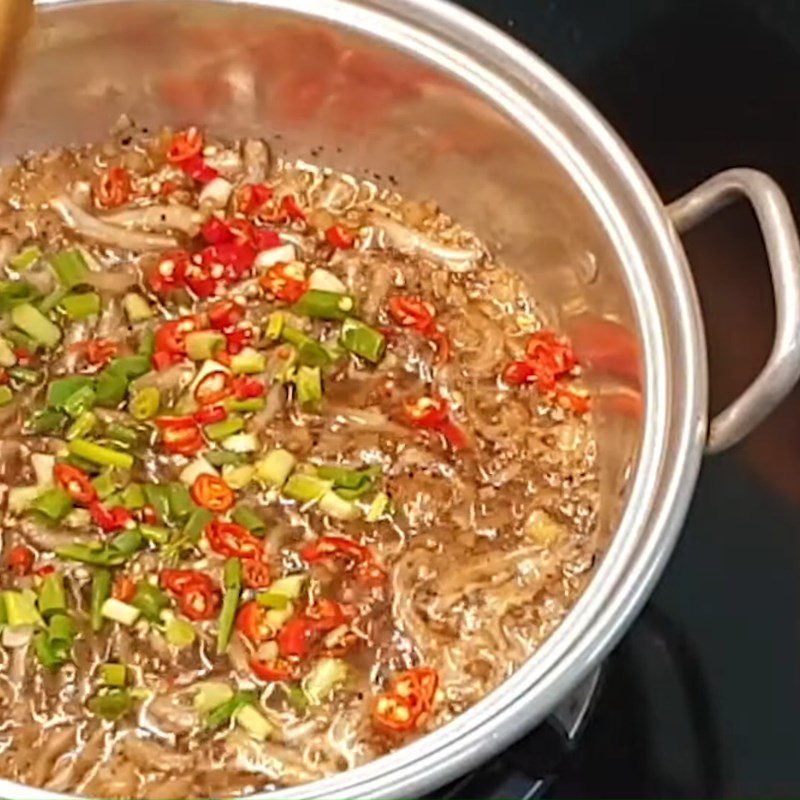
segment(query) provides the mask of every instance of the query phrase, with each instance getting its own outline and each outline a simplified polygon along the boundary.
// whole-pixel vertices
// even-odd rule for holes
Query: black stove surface
[[[571,741],[554,726],[544,726],[474,774],[435,794],[436,798],[621,797],[685,797],[800,796],[800,746],[794,729],[800,710],[800,394],[797,390],[773,417],[736,450],[707,460],[678,548],[649,606],[604,666],[591,712],[580,736]],[[747,165],[766,170],[782,184],[800,217],[800,114],[797,87],[800,76],[800,5],[793,0],[636,0],[462,0],[462,4],[514,35],[567,76],[614,125],[643,164],[665,200],[671,200],[722,168]],[[742,206],[723,212],[685,240],[707,321],[713,407],[722,408],[756,376],[771,347],[773,309],[762,243],[749,209]]]

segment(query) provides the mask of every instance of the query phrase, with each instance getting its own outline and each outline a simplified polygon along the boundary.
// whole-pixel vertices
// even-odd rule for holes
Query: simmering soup
[[[218,140],[196,128],[150,133],[123,119],[106,143],[27,155],[0,173],[0,479],[3,521],[0,605],[0,775],[26,784],[97,797],[175,798],[232,796],[314,780],[361,764],[443,724],[504,680],[558,625],[587,583],[597,554],[595,448],[589,427],[590,403],[570,342],[545,327],[524,284],[432,201],[416,202],[376,185],[312,165],[275,159],[266,140]]]

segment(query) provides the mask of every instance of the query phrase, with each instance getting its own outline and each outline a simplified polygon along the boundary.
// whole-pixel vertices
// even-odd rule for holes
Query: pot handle
[[[720,452],[736,444],[753,430],[790,392],[800,377],[800,244],[794,220],[786,197],[774,180],[764,173],[749,168],[736,168],[717,174],[668,206],[667,211],[678,232],[685,232],[742,195],[752,204],[764,239],[773,285],[776,313],[775,336],[769,359],[758,376],[743,393],[711,421],[706,448],[707,453]]]

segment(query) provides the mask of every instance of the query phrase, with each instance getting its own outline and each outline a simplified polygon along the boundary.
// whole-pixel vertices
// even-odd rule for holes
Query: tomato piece
[[[94,197],[98,206],[107,209],[118,207],[129,201],[132,192],[131,175],[127,169],[117,166],[105,170],[99,177],[94,189]]]
[[[202,408],[193,414],[193,419],[200,425],[208,425],[225,420],[228,416],[228,411],[222,406],[216,405]]]
[[[239,400],[251,399],[263,396],[266,391],[264,383],[256,378],[244,375],[234,378],[232,382],[232,388],[235,398]]]
[[[178,598],[178,605],[181,612],[189,619],[199,621],[211,619],[216,615],[221,603],[221,592],[215,587],[204,584],[190,584],[187,588]]]
[[[284,659],[279,658],[273,661],[265,661],[257,659],[250,660],[250,667],[254,674],[261,680],[269,682],[275,682],[288,681],[294,679],[296,671],[290,663]]]
[[[207,374],[198,384],[195,390],[195,400],[202,405],[212,405],[218,403],[231,394],[231,379],[228,373],[220,370]]]
[[[243,583],[247,588],[256,589],[264,589],[268,587],[271,581],[271,576],[269,566],[265,562],[252,559],[246,559],[242,562],[243,576]]]
[[[364,560],[370,556],[369,549],[346,537],[323,536],[316,543],[305,546],[300,552],[301,558],[309,563],[337,556],[345,556],[359,560]]]
[[[109,507],[96,500],[89,504],[88,508],[92,519],[100,526],[103,531],[108,533],[118,531],[123,529],[133,522],[133,518],[129,511],[121,506]]]
[[[33,550],[23,545],[19,545],[12,547],[7,556],[6,561],[7,567],[16,575],[21,577],[27,575],[31,572],[35,558],[35,554]]]
[[[174,135],[167,151],[166,157],[169,162],[173,164],[182,164],[189,159],[199,155],[203,149],[204,141],[202,132],[197,128],[193,126]]]
[[[355,243],[355,237],[352,232],[343,226],[336,224],[326,229],[325,234],[327,242],[337,249],[349,249],[353,247]]]
[[[136,593],[136,585],[134,580],[128,576],[124,575],[118,575],[114,582],[112,592],[112,596],[116,599],[128,603],[132,601]]]
[[[411,328],[423,333],[430,329],[434,321],[435,311],[432,305],[418,297],[400,295],[391,297],[388,302],[388,311],[393,320],[402,327]]]
[[[262,209],[264,205],[272,199],[274,193],[270,187],[264,184],[244,184],[237,194],[236,200],[237,204],[237,209],[242,213],[249,215],[255,214]]]
[[[305,278],[304,270],[295,264],[278,264],[268,269],[261,277],[259,281],[262,288],[277,299],[289,303],[296,303],[308,288],[308,282]]]
[[[214,584],[210,576],[205,573],[196,570],[186,569],[163,569],[159,576],[159,582],[162,587],[177,595],[183,594],[190,586],[197,585],[205,585],[213,588]]]
[[[404,413],[409,423],[415,427],[426,429],[436,429],[447,421],[450,411],[448,402],[440,397],[431,397],[425,396],[415,400],[407,401],[404,405]]]
[[[79,468],[67,463],[57,463],[54,468],[54,476],[57,483],[70,497],[74,502],[85,505],[94,501],[98,497],[89,475]]]
[[[255,600],[251,600],[242,605],[237,614],[235,623],[237,630],[253,643],[258,644],[268,639],[272,636],[272,631],[265,621],[266,615],[266,609]]]
[[[175,354],[183,355],[186,351],[186,336],[191,332],[198,330],[200,326],[199,319],[195,316],[187,316],[179,319],[167,322],[161,325],[155,334],[155,350]]]
[[[403,734],[414,730],[417,726],[418,718],[415,714],[413,709],[408,701],[391,693],[381,693],[374,698],[371,711],[373,726],[387,734]]]
[[[189,254],[183,250],[176,250],[163,253],[149,277],[150,286],[157,294],[164,294],[177,289],[183,288],[185,284],[186,272],[191,263]]]
[[[179,164],[185,174],[194,180],[202,184],[208,183],[218,177],[219,173],[216,169],[207,164],[204,158],[200,155],[196,155],[186,159]]]
[[[215,475],[203,474],[197,477],[191,488],[191,495],[196,504],[216,513],[223,513],[232,507],[235,501],[234,491],[227,485],[223,479]]]
[[[229,241],[233,238],[226,222],[218,218],[212,216],[202,227],[200,232],[202,236],[208,244],[217,244],[222,242]]]
[[[302,617],[296,617],[287,621],[275,637],[279,647],[280,654],[285,657],[292,656],[301,658],[307,654],[310,648],[310,638],[314,631],[313,623]]]
[[[209,544],[216,552],[229,557],[252,558],[260,559],[263,548],[261,541],[256,538],[244,527],[235,523],[219,520],[213,520],[206,526],[205,531]]]
[[[281,210],[286,217],[290,220],[306,220],[306,215],[296,198],[292,195],[283,196],[281,203]]]
[[[208,310],[209,321],[212,328],[219,330],[224,331],[233,327],[244,319],[245,312],[243,307],[239,304],[231,300],[223,300],[211,306]]]
[[[157,417],[155,423],[161,430],[161,440],[165,450],[171,453],[185,455],[194,455],[205,445],[198,425],[192,417]]]

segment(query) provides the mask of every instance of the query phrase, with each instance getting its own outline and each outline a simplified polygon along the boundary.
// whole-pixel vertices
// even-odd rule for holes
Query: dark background
[[[581,744],[550,792],[558,796],[800,796],[800,516],[800,393],[796,392],[769,421],[734,451],[707,459],[680,543],[651,603],[607,665],[603,693]],[[665,200],[671,200],[715,172],[730,166],[753,166],[768,172],[782,184],[796,212],[800,211],[800,3],[691,0],[462,0],[462,4],[519,39],[560,71],[600,110],[632,148]],[[743,203],[719,215],[685,239],[707,322],[713,408],[721,408],[749,383],[762,366],[772,343],[774,313],[763,247],[750,209]]]

